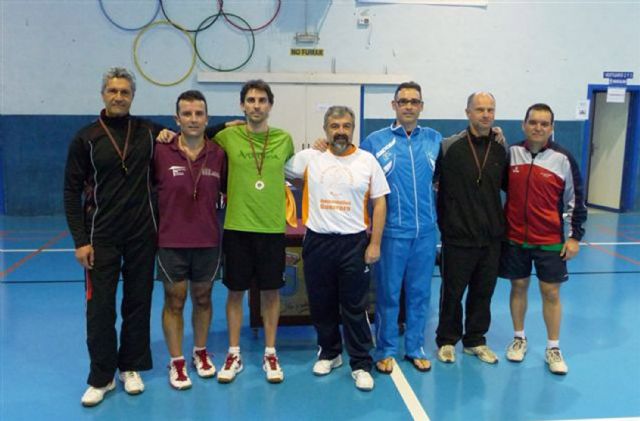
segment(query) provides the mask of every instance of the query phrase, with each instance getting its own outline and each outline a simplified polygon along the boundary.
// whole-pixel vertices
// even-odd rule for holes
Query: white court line
[[[430,421],[429,417],[417,398],[415,394],[401,370],[399,365],[394,361],[393,371],[389,374],[395,385],[410,413],[414,421]]]
[[[640,242],[582,242],[579,244],[584,246],[595,245],[601,245],[599,246],[611,245],[622,246],[631,245],[633,246],[640,245]],[[38,249],[0,249],[0,253],[26,253],[38,251]],[[75,249],[70,248],[68,249],[49,249],[39,250],[43,253],[54,252],[75,252]],[[441,247],[440,243],[437,247]]]

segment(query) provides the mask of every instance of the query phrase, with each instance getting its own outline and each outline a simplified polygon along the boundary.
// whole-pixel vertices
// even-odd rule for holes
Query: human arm
[[[568,238],[565,242],[563,246],[560,254],[563,260],[566,261],[570,260],[578,254],[580,248],[579,241],[573,238]]]
[[[317,139],[316,139],[312,146],[312,149],[317,150],[321,152],[323,152],[327,150],[329,146],[329,141],[325,138],[319,138]]]
[[[65,170],[63,198],[66,220],[75,245],[75,257],[82,266],[88,269],[92,269],[94,258],[94,252],[84,226],[84,210],[82,197],[85,192],[85,185],[90,164],[90,153],[87,147],[86,141],[78,134],[72,141],[69,147]]]
[[[286,162],[285,167],[285,177],[290,180],[295,179],[302,179],[309,163],[312,158],[322,153],[314,149],[305,149],[295,154]]]
[[[386,218],[386,196],[382,196],[372,199],[373,214],[372,217],[372,225],[370,239],[369,243],[365,251],[365,264],[371,264],[377,262],[380,258],[380,248],[382,236]]]
[[[503,132],[501,128],[499,127],[492,127],[492,132],[494,133],[494,137],[495,141],[504,146],[507,146],[507,142]]]
[[[234,120],[207,127],[205,134],[209,139],[213,139],[215,135],[226,128],[234,126],[246,124],[244,120]],[[160,130],[155,140],[160,143],[171,143],[171,142],[177,133],[167,128],[162,128],[164,129]]]

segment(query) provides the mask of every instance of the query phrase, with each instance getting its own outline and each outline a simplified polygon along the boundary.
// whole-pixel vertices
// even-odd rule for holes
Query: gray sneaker
[[[455,348],[453,345],[444,345],[438,349],[437,356],[438,360],[445,363],[454,363],[456,359],[456,355]]]
[[[482,361],[489,364],[494,364],[498,362],[498,357],[488,346],[484,345],[480,345],[475,347],[464,347],[463,350],[465,354],[474,355],[478,357]]]
[[[545,354],[545,361],[548,365],[550,371],[554,374],[560,375],[564,375],[568,373],[568,367],[565,362],[563,358],[562,354],[559,348],[552,348],[550,349],[546,349]]]
[[[506,355],[507,360],[514,362],[523,362],[524,358],[527,351],[527,342],[526,338],[515,337],[512,341],[507,348]]]

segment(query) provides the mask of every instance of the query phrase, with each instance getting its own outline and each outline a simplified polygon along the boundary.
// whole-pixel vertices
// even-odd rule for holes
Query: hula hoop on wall
[[[224,17],[226,21],[237,29],[244,31],[250,31],[255,32],[263,29],[270,25],[276,18],[280,12],[281,4],[281,0],[276,0],[277,2],[276,9],[272,17],[265,23],[259,26],[254,28],[247,24],[247,28],[244,28],[238,25],[233,22],[227,17],[227,13],[223,12],[224,0],[218,0],[219,12],[222,12]]]
[[[179,24],[174,22],[168,15],[165,9],[163,0],[158,0],[160,8],[166,20],[167,21],[176,28],[189,33],[193,33],[197,34],[198,32],[203,31],[207,29],[215,23],[219,16],[221,11],[220,6],[216,16],[215,14],[215,19],[204,27],[203,28],[201,23],[196,29],[188,29],[183,26]],[[214,16],[213,14],[209,17]]]
[[[185,30],[168,21],[161,20],[152,23],[142,29],[136,36],[133,46],[133,55],[135,66],[143,77],[148,81],[156,85],[166,87],[177,85],[187,79],[194,69],[196,61],[196,53],[195,44],[189,33]],[[176,81],[172,82],[162,82],[155,80],[145,73],[140,64],[138,59],[137,52],[139,41],[144,33],[145,33],[150,29],[160,25],[165,25],[173,27],[177,29],[188,38],[192,51],[192,57],[191,64],[186,74]]]
[[[99,0],[99,5],[101,10],[103,14],[109,22],[118,28],[122,30],[129,31],[137,31],[145,27],[153,22],[157,16],[160,10],[160,4],[159,0],[157,2],[155,11],[150,19],[144,24],[138,27],[130,28],[131,27],[126,27],[117,23],[109,14],[106,10],[104,4],[104,0]]]
[[[202,63],[209,68],[221,72],[229,72],[234,71],[244,66],[253,56],[255,49],[255,38],[254,31],[246,20],[237,15],[223,12],[218,12],[216,15],[212,15],[206,18],[201,23],[195,33],[194,40],[194,47],[195,53]],[[227,15],[236,18],[245,24],[247,29],[244,30],[247,31],[251,34],[251,48],[248,57],[238,66],[230,68],[220,68],[210,65],[202,56],[198,48],[198,35],[201,31],[201,28],[206,24],[208,29],[213,23],[207,24],[207,20],[213,19],[213,22],[217,21],[220,15],[224,15],[227,20]]]

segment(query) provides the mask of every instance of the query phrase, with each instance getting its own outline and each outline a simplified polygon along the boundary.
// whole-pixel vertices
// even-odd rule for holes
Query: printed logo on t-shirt
[[[202,175],[205,176],[212,176],[218,178],[220,178],[220,176],[219,172],[211,170],[210,168],[206,168],[206,167],[202,169]]]
[[[181,176],[185,175],[186,167],[182,166],[172,166],[168,168],[171,171],[173,176]]]

